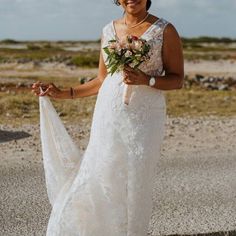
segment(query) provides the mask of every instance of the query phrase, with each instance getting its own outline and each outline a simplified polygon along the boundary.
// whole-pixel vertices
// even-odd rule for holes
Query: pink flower
[[[139,38],[137,36],[131,35],[132,40],[138,40]]]

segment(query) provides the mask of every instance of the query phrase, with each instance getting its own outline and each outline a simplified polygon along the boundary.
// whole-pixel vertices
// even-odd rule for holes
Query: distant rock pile
[[[219,77],[209,76],[205,76],[198,74],[196,74],[195,77],[191,78],[190,79],[187,75],[185,78],[184,86],[187,88],[191,88],[192,86],[196,85],[208,90],[235,90],[236,88],[236,77]]]
[[[196,74],[195,77],[191,78],[190,79],[187,75],[185,78],[184,85],[185,88],[190,88],[194,86],[199,86],[207,90],[236,90],[236,77],[221,77],[209,76],[205,76],[198,74]],[[80,79],[80,83],[83,84],[95,78],[86,77],[88,78],[85,78],[85,77]]]
[[[225,77],[209,76],[205,76],[198,74],[197,73],[194,77],[190,77],[186,75],[184,81],[184,88],[188,88],[199,87],[206,90],[210,90],[229,91],[236,90],[236,77]],[[12,90],[18,90],[31,89],[32,81],[27,79],[17,78],[13,81],[12,79],[7,79],[1,78],[0,85],[0,91],[2,92],[6,92]],[[78,79],[80,83],[83,84],[95,79],[95,77],[82,77]]]

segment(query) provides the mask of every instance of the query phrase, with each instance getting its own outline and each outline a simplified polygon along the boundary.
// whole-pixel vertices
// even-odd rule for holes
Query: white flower
[[[137,50],[141,50],[142,46],[142,42],[140,41],[134,41],[134,48]]]
[[[139,59],[137,60],[141,59],[142,55],[141,54],[137,54],[135,55],[136,59]]]
[[[136,65],[136,64],[133,62],[128,65],[132,68]]]
[[[111,53],[115,52],[115,49],[113,48],[108,48],[109,52]]]
[[[129,50],[127,50],[125,54],[125,57],[128,57],[132,55],[132,52]]]
[[[118,49],[117,53],[120,57],[122,49]]]

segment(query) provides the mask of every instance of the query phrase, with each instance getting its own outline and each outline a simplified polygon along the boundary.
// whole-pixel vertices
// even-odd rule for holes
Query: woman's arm
[[[163,33],[162,59],[163,63],[163,68],[165,71],[165,76],[157,76],[155,85],[153,87],[157,89],[164,90],[169,90],[178,89],[182,88],[183,84],[184,76],[184,67],[183,52],[181,40],[175,28],[172,24],[168,24],[165,29]],[[124,70],[125,74],[124,79],[125,84],[131,84],[138,85],[136,84],[145,85],[149,85],[149,80],[151,76],[138,69],[134,69],[130,67],[126,66]]]
[[[100,54],[99,65],[99,69],[98,74],[96,78],[84,84],[79,85],[73,88],[74,92],[74,98],[79,98],[91,96],[97,94],[107,74],[107,70],[103,59],[102,53],[102,49],[101,48]],[[65,89],[67,90],[63,90],[59,98],[65,99],[70,98],[71,98],[71,93],[70,89]]]
[[[179,89],[182,88],[183,84],[184,76],[184,67],[183,52],[182,43],[178,33],[175,28],[172,24],[168,24],[165,29],[163,33],[163,48],[162,52],[163,62],[163,67],[165,71],[165,75],[163,76],[157,76],[155,85],[153,86],[156,88],[163,90]]]
[[[45,85],[40,82],[34,83],[32,86],[33,92],[37,95],[43,96],[47,95],[53,98],[61,99],[65,99],[78,98],[90,96],[95,95],[97,94],[101,85],[106,77],[107,73],[107,71],[102,54],[102,46],[100,52],[99,65],[98,74],[96,78],[84,84],[79,85],[73,88],[73,92],[71,95],[71,89],[62,89],[62,90],[58,88],[52,83],[48,84],[50,85]],[[45,89],[45,90],[42,94],[40,91],[40,87],[46,88]],[[102,38],[101,36],[101,46],[102,44],[103,36]]]

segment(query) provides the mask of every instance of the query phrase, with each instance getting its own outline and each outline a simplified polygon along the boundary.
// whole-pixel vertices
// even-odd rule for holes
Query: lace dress
[[[83,154],[75,145],[71,139],[51,103],[48,97],[40,97],[40,120],[41,136],[46,183],[49,199],[52,206],[52,210],[47,228],[47,236],[146,236],[152,211],[152,195],[154,179],[160,156],[160,150],[165,128],[166,107],[164,91],[144,85],[133,85],[132,92],[129,105],[124,104],[122,100],[124,85],[121,72],[106,77],[99,91],[95,106],[88,146]],[[163,67],[161,54],[163,38],[163,30],[168,23],[165,19],[160,18],[148,28],[141,37],[147,40],[151,44],[150,60],[141,65],[140,69],[153,76],[162,75]],[[106,47],[108,40],[116,37],[113,22],[109,22],[103,29],[103,38],[102,47]],[[106,56],[104,52],[104,61]]]

